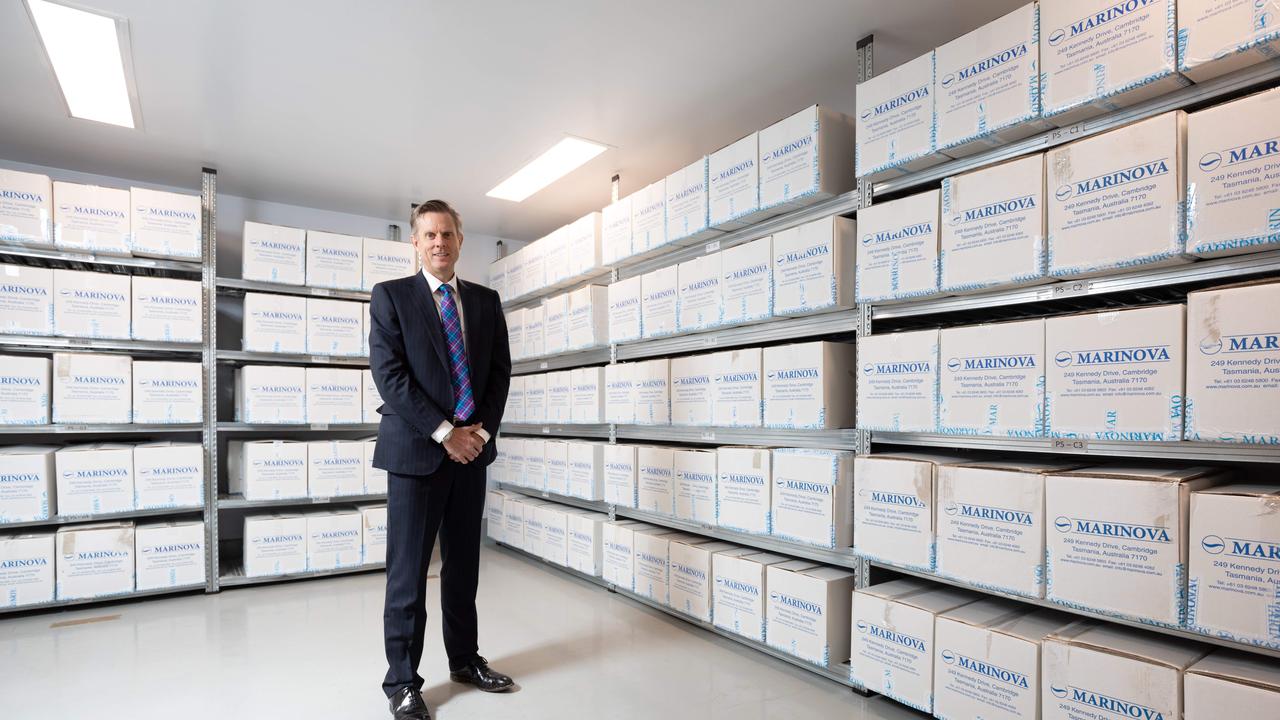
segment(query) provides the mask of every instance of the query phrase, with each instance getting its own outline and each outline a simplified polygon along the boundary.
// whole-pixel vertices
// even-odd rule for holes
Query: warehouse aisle
[[[8,720],[78,717],[141,720],[178,717],[198,719],[388,718],[378,687],[384,667],[380,638],[383,575],[370,574],[158,600],[8,620],[0,628],[0,714]],[[497,668],[515,676],[522,686],[518,693],[494,697],[449,682],[439,639],[439,615],[433,613],[423,668],[428,703],[439,720],[590,717],[599,719],[652,718],[904,719],[923,717],[883,698],[864,699],[840,686],[490,546],[483,553],[481,587],[482,649]],[[438,589],[432,579],[431,608],[438,602]]]

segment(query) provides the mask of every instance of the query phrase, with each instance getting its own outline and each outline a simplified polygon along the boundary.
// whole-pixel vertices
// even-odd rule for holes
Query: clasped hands
[[[442,443],[450,459],[461,464],[466,464],[476,459],[483,449],[486,441],[476,432],[483,427],[481,422],[466,426],[456,427],[447,435]]]

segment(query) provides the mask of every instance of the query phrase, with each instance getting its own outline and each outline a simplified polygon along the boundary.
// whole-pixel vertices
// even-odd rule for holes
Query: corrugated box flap
[[[1207,654],[1205,646],[1186,640],[1158,637],[1146,632],[1093,623],[1080,623],[1049,637],[1065,644],[1165,665],[1172,668],[1183,670]]]
[[[1280,692],[1280,663],[1273,659],[1264,659],[1232,651],[1219,650],[1204,658],[1188,669],[1188,673],[1228,680],[1275,692]]]
[[[927,592],[919,593],[897,598],[896,602],[923,610],[934,614],[938,614],[979,600],[982,596],[972,592],[948,587],[932,589]]]
[[[992,460],[957,463],[951,467],[1013,472],[1036,473],[1046,474],[1051,473],[1062,473],[1087,467],[1082,463],[1054,462],[1044,461]]]
[[[1017,602],[996,598],[979,600],[947,611],[938,617],[980,628],[993,627],[1031,612],[1028,607]]]
[[[878,584],[859,589],[855,592],[889,600],[904,597],[911,594],[929,591],[937,586],[922,580],[907,578]]]
[[[1250,484],[1228,484],[1197,490],[1195,494],[1207,494],[1255,497],[1280,497],[1280,485]]]
[[[1145,466],[1105,465],[1054,474],[1066,477],[1094,477],[1112,479],[1140,480],[1177,483],[1184,482],[1221,473],[1222,468],[1206,467],[1167,467]]]

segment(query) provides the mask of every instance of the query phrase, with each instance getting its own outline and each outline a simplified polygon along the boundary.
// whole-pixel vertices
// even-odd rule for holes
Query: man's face
[[[453,277],[455,266],[460,256],[460,250],[463,240],[462,233],[457,230],[451,216],[447,213],[428,212],[418,217],[414,228],[413,244],[423,267],[431,274],[441,281],[447,281]]]

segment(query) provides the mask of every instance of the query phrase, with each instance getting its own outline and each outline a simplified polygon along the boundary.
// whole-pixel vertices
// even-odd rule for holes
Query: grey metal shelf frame
[[[327,497],[308,497],[286,498],[263,500],[250,500],[238,495],[219,495],[217,502],[218,509],[223,510],[284,507],[316,505],[331,505],[376,502],[386,502],[387,494],[359,494],[357,495],[338,495]]]
[[[193,514],[203,512],[204,505],[184,506],[165,508],[138,509],[115,512],[83,515],[57,515],[45,520],[14,522],[0,522],[0,532],[15,529],[62,526],[72,524],[91,523]]]
[[[258,292],[333,299],[354,300],[369,302],[371,298],[371,292],[365,291],[322,288],[257,281],[235,278],[217,277],[216,284],[219,292],[230,295],[242,295],[246,292]]]
[[[609,363],[611,359],[611,347],[604,346],[539,357],[522,359],[513,362],[512,374],[517,376],[594,365],[600,365]]]
[[[347,575],[361,573],[381,571],[385,571],[385,563],[372,563],[329,570],[315,571],[309,571],[279,575],[249,577],[244,575],[242,565],[238,563],[228,564],[225,572],[219,576],[219,584],[220,588],[255,585]]]
[[[326,424],[322,423],[276,424],[231,422],[218,422],[216,428],[218,432],[239,433],[272,432],[298,433],[333,432],[375,432],[379,429],[377,423]]]
[[[85,605],[117,602],[121,601],[203,591],[207,588],[203,583],[175,587],[134,591],[90,598],[71,599],[9,607],[0,607],[0,615],[66,608]]]
[[[370,358],[362,356],[338,356],[315,354],[299,354],[241,351],[220,349],[216,351],[217,362],[233,364],[263,363],[346,366],[368,368]]]
[[[200,355],[204,346],[200,343],[184,343],[119,339],[80,338],[22,335],[0,335],[0,350],[8,351],[57,352],[119,352],[137,355]]]
[[[500,429],[503,434],[512,435],[565,438],[600,439],[614,438],[618,440],[635,441],[728,445],[750,445],[831,449],[856,451],[861,449],[859,431],[853,429],[805,430],[756,427],[716,427],[668,425],[656,425],[566,424],[504,423]]]
[[[134,270],[154,271],[158,273],[189,274],[200,274],[205,264],[199,260],[187,261],[101,254],[32,247],[14,243],[0,242],[0,262],[19,262],[36,266],[99,271],[105,269],[116,270],[129,273]]]
[[[1017,453],[1052,453],[1145,459],[1170,459],[1191,462],[1201,461],[1255,463],[1280,463],[1280,447],[1260,445],[1182,441],[1164,442],[1149,442],[1094,440],[1063,438],[1013,438],[989,436],[949,435],[930,433],[901,433],[872,431],[871,443],[954,448]]]
[[[494,542],[495,545],[521,558],[534,562],[589,584],[597,586],[697,627],[833,681],[850,688],[860,693],[866,693],[865,688],[851,680],[848,661],[830,667],[820,666],[788,654],[765,644],[727,631],[712,624],[687,615],[656,601],[610,583],[601,578],[559,565],[502,542]]]
[[[538,436],[564,438],[609,439],[612,427],[607,424],[547,424],[525,423],[504,423],[500,427],[500,434],[507,435]]]
[[[199,433],[205,428],[201,424],[81,424],[62,424],[20,425],[0,425],[0,435],[24,435],[43,434],[66,435],[76,434],[115,435],[134,435]]]

